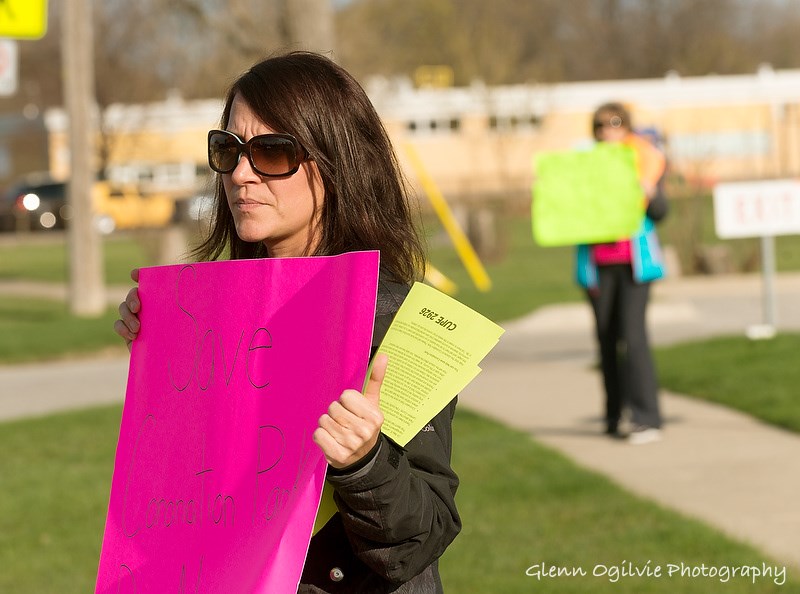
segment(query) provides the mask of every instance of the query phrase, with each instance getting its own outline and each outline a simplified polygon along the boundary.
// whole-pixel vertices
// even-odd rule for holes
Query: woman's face
[[[612,113],[600,113],[597,117],[594,123],[596,132],[596,138],[602,142],[619,142],[625,139],[628,133],[627,129],[624,125],[621,117]]]
[[[246,155],[241,155],[237,167],[230,174],[221,174],[228,205],[231,210],[238,236],[246,242],[263,242],[272,257],[290,257],[303,256],[312,253],[318,242],[318,224],[324,198],[323,184],[316,164],[312,161],[304,161],[295,174],[284,177],[263,177],[254,171]],[[263,123],[240,96],[236,95],[232,104],[227,130],[246,142],[253,136],[277,132]]]

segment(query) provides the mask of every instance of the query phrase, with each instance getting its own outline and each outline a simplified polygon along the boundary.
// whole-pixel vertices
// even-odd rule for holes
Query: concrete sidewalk
[[[585,303],[544,307],[528,317],[506,324],[506,333],[495,350],[482,362],[483,371],[460,396],[460,404],[522,430],[564,454],[582,466],[604,474],[623,487],[707,523],[736,538],[751,543],[780,562],[800,568],[800,436],[770,427],[729,409],[663,391],[662,406],[666,421],[663,441],[638,447],[602,435],[602,388],[600,376],[593,368],[594,348],[591,313]],[[749,326],[762,322],[762,289],[759,275],[666,280],[656,285],[648,319],[653,343],[660,344],[724,334],[743,334]],[[127,356],[0,368],[0,421],[122,401],[127,373]],[[800,275],[782,274],[776,281],[777,326],[783,330],[800,330]],[[118,303],[125,290],[110,291],[111,302]],[[26,292],[17,285],[18,295]]]

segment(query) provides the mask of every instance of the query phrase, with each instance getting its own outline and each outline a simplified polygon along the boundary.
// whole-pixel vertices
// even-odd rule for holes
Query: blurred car
[[[26,178],[13,186],[0,197],[0,230],[6,231],[23,230],[59,229],[65,227],[65,223],[69,218],[69,208],[65,200],[65,186],[63,182],[55,181],[46,176],[36,175]]]
[[[17,184],[0,198],[0,231],[21,231],[59,229],[65,228],[71,216],[69,206],[66,201],[66,182],[54,181],[46,177],[36,176]],[[165,194],[141,194],[133,187],[116,187],[105,181],[97,181],[92,187],[92,202],[95,216],[94,223],[99,231],[106,234],[118,229],[161,227],[171,224],[175,211],[174,199]]]

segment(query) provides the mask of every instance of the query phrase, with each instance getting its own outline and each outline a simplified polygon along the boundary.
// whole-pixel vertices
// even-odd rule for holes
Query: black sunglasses
[[[231,173],[238,164],[242,153],[246,154],[253,169],[260,175],[268,177],[279,177],[295,174],[302,162],[308,159],[308,155],[293,136],[288,134],[270,134],[258,135],[245,142],[231,132],[220,130],[211,130],[208,134],[208,164],[215,172],[224,174]]]
[[[594,131],[604,127],[618,128],[623,125],[623,119],[619,116],[615,115],[604,121],[597,120],[593,122]]]

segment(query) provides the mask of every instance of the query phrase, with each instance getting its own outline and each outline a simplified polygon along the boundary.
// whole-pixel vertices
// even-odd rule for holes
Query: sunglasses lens
[[[255,138],[251,146],[250,152],[253,164],[257,170],[266,175],[278,176],[290,173],[297,165],[297,157],[294,144],[287,138],[275,137]]]
[[[299,157],[297,146],[290,136],[266,135],[253,137],[246,145],[241,143],[237,137],[232,134],[220,131],[209,133],[208,144],[209,166],[218,173],[231,173],[236,167],[240,159],[241,152],[247,153],[254,168],[259,174],[267,176],[283,176],[295,173],[301,161]]]
[[[222,173],[227,173],[233,170],[236,166],[238,162],[239,150],[239,144],[236,138],[226,134],[218,133],[210,135],[209,140],[209,164],[213,170]]]

